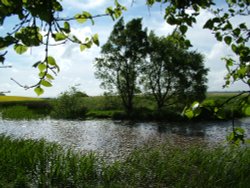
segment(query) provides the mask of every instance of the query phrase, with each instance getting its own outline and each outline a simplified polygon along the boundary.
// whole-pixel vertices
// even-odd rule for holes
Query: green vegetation
[[[27,140],[12,140],[10,137],[0,136],[0,159],[1,163],[0,168],[0,186],[3,187],[77,187],[79,184],[81,188],[88,185],[94,184],[97,174],[96,158],[92,153],[84,156],[74,153],[70,150],[66,152],[59,145],[46,143],[44,140],[39,141]]]
[[[27,106],[11,106],[13,107],[6,108],[2,110],[2,118],[5,119],[24,120],[23,119],[31,120],[29,119],[38,119],[43,117],[45,116],[40,115],[29,109],[28,108]]]
[[[176,104],[181,100],[182,105],[187,105],[191,103],[195,100],[202,101],[205,97],[207,87],[206,84],[207,80],[206,76],[208,71],[203,64],[204,59],[203,55],[195,51],[189,51],[184,45],[180,46],[174,42],[180,40],[180,34],[177,32],[173,35],[158,37],[152,31],[148,36],[147,29],[142,29],[142,19],[133,19],[125,24],[122,17],[114,26],[113,30],[110,35],[107,42],[102,47],[101,56],[96,59],[95,66],[96,70],[95,74],[97,78],[101,80],[101,87],[107,90],[111,93],[118,95],[121,99],[124,110],[129,117],[133,115],[135,108],[135,98],[139,93],[143,95],[147,94],[152,96],[156,103],[158,111],[164,111],[165,106],[171,107]]]
[[[99,45],[98,33],[92,36],[88,36],[82,41],[72,34],[72,29],[75,25],[70,23],[76,21],[80,24],[86,24],[88,20],[95,25],[94,18],[99,17],[109,16],[114,20],[119,18],[127,8],[123,6],[116,0],[114,2],[114,6],[110,6],[101,13],[93,15],[86,10],[82,10],[79,13],[65,17],[63,4],[57,0],[40,0],[39,2],[28,0],[17,2],[13,0],[4,0],[0,2],[0,25],[5,27],[7,17],[14,17],[17,19],[16,24],[18,27],[13,27],[11,32],[9,32],[0,37],[0,49],[4,50],[8,47],[13,47],[17,54],[23,54],[30,48],[44,45],[45,53],[43,58],[33,64],[39,71],[39,80],[36,84],[29,86],[20,85],[26,89],[33,88],[38,95],[42,94],[45,90],[41,87],[51,87],[55,75],[60,69],[55,60],[50,54],[49,48],[52,39],[58,43],[58,45],[62,45],[69,41],[78,44],[81,51],[92,47],[92,44]],[[249,38],[249,27],[244,21],[240,23],[233,21],[235,17],[249,16],[249,1],[243,0],[236,1],[226,0],[221,3],[209,0],[190,0],[186,1],[180,0],[167,0],[163,1],[157,0],[145,0],[145,4],[150,8],[156,4],[161,3],[161,7],[164,7],[164,14],[162,15],[168,24],[175,26],[172,33],[175,34],[177,30],[180,34],[180,40],[174,42],[178,44],[184,44],[188,47],[192,46],[191,41],[188,40],[186,34],[189,28],[194,26],[197,21],[197,17],[204,11],[209,10],[213,16],[204,21],[203,29],[208,29],[214,34],[214,38],[219,42],[225,43],[228,47],[234,53],[235,57],[231,57],[224,58],[228,72],[227,76],[225,77],[226,81],[225,86],[229,86],[232,82],[242,81],[249,86],[250,82],[248,73],[250,68],[248,68],[250,49],[248,44]],[[0,62],[3,63],[5,61],[7,50],[0,53]],[[121,27],[118,32],[125,28]],[[192,10],[191,15],[189,10]]]
[[[26,97],[12,96],[0,96],[0,111],[2,114],[2,118],[7,119],[13,119],[17,120],[28,119],[34,119],[43,118],[49,115],[51,111],[52,107],[48,99],[43,99]]]
[[[77,92],[76,88],[72,87],[69,91],[66,91],[63,93],[56,99],[52,102],[53,109],[51,113],[51,115],[53,118],[62,119],[80,119],[84,118],[87,110],[81,100],[82,95],[79,95],[79,92]]]
[[[65,92],[56,99],[46,99],[35,101],[10,101],[6,95],[7,102],[0,102],[0,111],[2,111],[2,117],[8,119],[35,119],[50,116],[53,118],[68,119],[82,119],[89,118],[87,119],[103,118],[122,119],[145,120],[170,121],[182,121],[187,119],[181,114],[185,106],[182,104],[176,104],[169,107],[164,107],[161,111],[157,110],[157,104],[151,95],[136,95],[134,98],[134,112],[128,115],[126,114],[119,96],[114,96],[106,94],[103,96],[97,96],[91,97],[84,95],[79,95],[79,91],[72,89]],[[242,110],[242,104],[237,101],[249,96],[247,94],[240,97],[236,100],[233,100],[222,106],[220,105],[239,93],[207,93],[206,99],[201,103],[202,107],[199,115],[192,120],[204,120],[225,119],[240,118],[238,117],[248,116],[249,114]],[[219,109],[215,112],[213,111],[217,108]]]
[[[99,157],[92,153],[83,155],[69,150],[65,150],[58,145],[52,143],[48,143],[43,140],[38,141],[32,140],[14,140],[9,137],[4,136],[0,136],[0,174],[0,186],[3,187],[209,187],[230,187],[234,188],[243,187],[248,187],[250,176],[250,151],[249,147],[221,147],[210,149],[203,146],[174,146],[166,142],[166,143],[159,146],[146,146],[136,150],[124,161],[118,161],[108,164]]]

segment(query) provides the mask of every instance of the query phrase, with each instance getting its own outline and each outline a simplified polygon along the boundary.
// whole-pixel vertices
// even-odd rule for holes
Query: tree
[[[250,37],[250,32],[249,25],[243,22],[235,24],[232,22],[233,18],[237,17],[249,16],[250,14],[249,8],[250,2],[249,0],[226,0],[227,8],[219,8],[213,0],[202,0],[198,1],[194,0],[147,0],[148,7],[150,7],[157,3],[161,3],[163,7],[166,4],[164,19],[171,25],[175,25],[177,30],[179,30],[182,34],[182,42],[184,41],[191,46],[190,42],[185,35],[189,27],[192,27],[196,22],[196,17],[200,14],[201,10],[208,10],[213,13],[214,17],[206,21],[203,27],[204,29],[208,29],[212,31],[218,41],[223,42],[228,45],[236,56],[236,58],[228,57],[224,57],[224,58],[228,72],[227,76],[225,77],[226,81],[224,87],[228,87],[232,83],[238,81],[242,81],[250,87],[250,76],[249,74],[250,70],[249,66],[250,58],[250,50],[248,42]],[[186,10],[192,10],[192,12],[188,11]]]
[[[71,42],[79,44],[81,51],[90,47],[94,44],[99,46],[98,34],[88,37],[84,41],[80,41],[77,37],[72,34],[70,21],[76,21],[81,24],[83,24],[89,20],[94,24],[94,18],[105,16],[111,16],[113,20],[119,18],[125,8],[115,0],[115,7],[107,7],[105,14],[93,15],[86,11],[77,14],[67,18],[63,17],[60,13],[64,10],[60,0],[1,0],[0,3],[0,26],[4,25],[6,17],[16,17],[18,23],[14,27],[12,32],[7,33],[6,36],[0,37],[0,49],[2,50],[12,45],[17,54],[24,54],[30,47],[44,46],[44,58],[37,62],[34,62],[33,67],[38,68],[39,72],[39,81],[31,86],[24,86],[13,79],[18,85],[27,89],[34,88],[37,95],[41,95],[44,91],[43,87],[51,87],[55,76],[60,70],[59,66],[58,66],[54,57],[49,54],[49,47],[52,45],[61,45],[67,42]],[[4,62],[7,51],[0,53],[0,62]],[[55,40],[56,44],[52,43],[50,42]]]
[[[37,94],[42,94],[43,90],[40,86],[50,87],[53,76],[59,69],[54,58],[49,55],[49,46],[51,39],[57,40],[59,45],[71,41],[79,44],[81,49],[89,48],[93,43],[98,44],[98,36],[96,35],[88,38],[83,42],[71,35],[70,21],[76,20],[80,23],[85,23],[88,19],[93,23],[96,17],[109,15],[114,19],[119,18],[125,8],[115,0],[115,7],[107,7],[105,14],[96,15],[92,15],[88,12],[84,11],[69,18],[64,18],[59,14],[64,10],[59,0],[24,0],[20,1],[10,0],[0,0],[0,25],[4,24],[6,18],[10,16],[15,17],[19,20],[12,32],[0,38],[0,50],[12,45],[17,53],[23,54],[29,47],[45,45],[45,58],[33,65],[39,69],[39,82],[25,89],[34,88]],[[232,19],[238,16],[242,17],[250,14],[249,8],[250,0],[227,0],[223,1],[203,0],[146,0],[147,5],[150,7],[157,3],[161,3],[161,7],[165,8],[164,17],[169,24],[176,26],[176,30],[179,30],[182,34],[181,40],[191,47],[191,42],[187,39],[185,35],[189,27],[191,27],[196,23],[196,19],[202,10],[209,10],[214,14],[214,18],[208,19],[204,25],[204,29],[210,29],[214,34],[216,39],[227,44],[235,54],[237,58],[224,58],[228,72],[226,79],[225,87],[227,87],[233,82],[242,81],[249,86],[250,82],[249,72],[250,50],[248,43],[250,36],[250,31],[249,26],[245,23],[233,23]],[[0,62],[4,62],[6,52],[0,54]],[[225,9],[220,9],[220,3],[225,3],[229,6]],[[42,30],[45,30],[45,35],[42,35]],[[130,0],[133,2],[137,0]]]
[[[183,48],[181,48],[173,42],[179,35],[164,37],[158,37],[152,32],[151,32],[148,39],[149,41],[149,57],[147,61],[145,61],[142,70],[142,76],[141,81],[144,86],[145,90],[150,92],[154,97],[157,104],[158,110],[161,110],[165,105],[169,106],[180,102],[181,100],[183,105],[187,104],[191,102],[195,99],[200,101],[204,99],[206,90],[206,77],[208,70],[204,68],[203,61],[203,56],[196,52],[190,52]]]
[[[96,77],[102,80],[101,86],[105,89],[117,92],[121,98],[123,105],[125,109],[128,114],[133,110],[133,101],[134,95],[137,90],[137,85],[139,73],[139,69],[140,65],[145,57],[147,52],[147,35],[146,30],[142,30],[142,19],[134,19],[129,22],[125,25],[122,17],[115,25],[113,30],[107,42],[102,47],[101,53],[102,57],[96,59],[95,68],[96,66]]]

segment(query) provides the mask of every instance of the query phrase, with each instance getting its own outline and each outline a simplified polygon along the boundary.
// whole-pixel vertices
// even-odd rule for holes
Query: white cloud
[[[75,0],[71,1],[67,0],[68,1],[63,1],[63,4],[69,9],[75,9],[82,10],[93,9],[104,6],[107,1],[105,0],[88,0],[84,1],[84,2],[83,4],[82,0]]]

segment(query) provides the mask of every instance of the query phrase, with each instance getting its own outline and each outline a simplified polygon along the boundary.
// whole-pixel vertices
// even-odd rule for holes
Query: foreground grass
[[[0,136],[0,186],[3,187],[228,187],[243,187],[248,187],[250,179],[250,148],[218,148],[210,149],[199,146],[182,148],[177,146],[166,144],[156,147],[151,147],[147,146],[135,151],[124,161],[117,161],[109,165],[93,154],[80,155],[71,151],[65,151],[60,146],[43,141],[23,140],[14,140],[9,137],[4,136]]]

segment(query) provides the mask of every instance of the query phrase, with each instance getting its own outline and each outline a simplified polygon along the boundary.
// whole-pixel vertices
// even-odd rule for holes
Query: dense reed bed
[[[86,154],[82,154],[64,149],[59,145],[41,140],[32,140],[14,139],[2,135],[0,138],[0,186],[3,187],[212,187],[230,187],[234,188],[241,187],[248,187],[250,179],[250,151],[249,147],[233,147],[229,146],[225,147],[209,148],[202,146],[194,146],[182,147],[166,143],[156,147],[146,146],[136,150],[123,161],[117,161],[113,163],[106,163],[104,160],[92,153]]]

